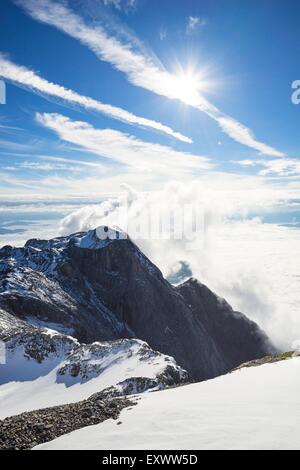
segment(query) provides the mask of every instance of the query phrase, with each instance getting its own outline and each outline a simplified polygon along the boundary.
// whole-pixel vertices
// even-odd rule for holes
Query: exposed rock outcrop
[[[98,424],[108,419],[117,419],[121,411],[126,407],[135,405],[135,401],[124,398],[104,399],[96,395],[88,399],[80,402],[31,412],[8,418],[0,422],[0,450],[27,450],[31,449],[37,445],[50,441],[60,436],[84,427]]]

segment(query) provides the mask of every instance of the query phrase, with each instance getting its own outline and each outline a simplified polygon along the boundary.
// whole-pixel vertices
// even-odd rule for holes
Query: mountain
[[[29,240],[23,248],[3,247],[0,251],[0,308],[5,312],[36,327],[46,327],[75,338],[81,343],[111,341],[137,338],[148,343],[151,348],[174,358],[179,366],[187,371],[191,380],[204,380],[227,372],[244,362],[274,353],[274,348],[259,327],[240,313],[235,311],[224,301],[196,280],[191,279],[175,287],[165,280],[161,272],[139,249],[131,240],[118,230],[101,227],[97,229],[50,240]],[[107,233],[109,237],[98,236]]]
[[[119,425],[110,420],[96,426],[83,428],[37,447],[40,450],[89,450],[131,450],[135,449],[156,450],[196,450],[299,450],[300,421],[299,417],[300,399],[300,356],[254,367],[245,367],[240,370],[212,380],[154,393],[145,394],[140,397],[138,404],[131,409],[124,409],[119,416]]]
[[[124,395],[130,395],[144,392],[150,389],[160,389],[187,381],[187,373],[175,363],[174,359],[150,348],[147,343],[137,339],[123,339],[106,342],[99,342],[88,344],[80,344],[76,339],[46,328],[40,328],[34,327],[1,310],[0,313],[0,340],[5,342],[6,348],[6,363],[0,366],[0,392],[1,402],[0,419],[17,414],[51,406],[72,403],[88,398],[93,394],[101,392],[101,396],[106,398]]]

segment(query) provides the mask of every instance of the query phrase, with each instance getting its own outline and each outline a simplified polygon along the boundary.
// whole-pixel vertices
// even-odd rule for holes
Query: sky
[[[167,158],[160,157],[161,163],[165,159],[169,178],[180,179],[188,153],[196,157],[192,175],[209,170],[245,175],[300,177],[300,169],[297,136],[300,109],[291,102],[291,85],[297,78],[300,47],[297,19],[300,7],[297,2],[264,1],[256,2],[221,0],[216,2],[176,1],[118,0],[97,0],[62,2],[47,0],[3,0],[1,12],[0,51],[0,74],[7,83],[7,104],[0,107],[1,137],[1,177],[6,193],[33,193],[61,191],[65,194],[91,193],[91,184],[87,188],[82,185],[83,178],[105,175],[105,179],[116,174],[132,173],[148,167],[154,175],[144,189],[150,189],[161,177],[161,170],[153,161],[153,145],[162,145],[161,156],[171,149],[177,152],[178,162],[171,169]],[[126,136],[148,145],[150,153],[145,162],[138,156],[139,164],[132,156],[129,148],[121,154],[115,150],[107,156],[90,148],[88,135],[92,129],[106,131],[106,137],[98,135],[105,145],[119,137],[121,146]],[[64,130],[68,122],[89,124],[90,128],[80,140]],[[51,186],[55,179],[67,181],[64,187]],[[71,161],[58,161],[46,157],[61,157]],[[60,118],[54,114],[62,116],[66,125],[57,124]],[[106,189],[116,190],[118,181]],[[137,175],[135,183],[140,187],[140,179]],[[96,181],[93,189],[98,193]]]
[[[192,266],[192,272],[265,327],[278,342],[287,344],[300,337],[297,303],[300,299],[299,266],[295,254],[298,244],[300,220],[300,150],[299,137],[300,107],[292,102],[292,84],[299,78],[300,35],[298,21],[300,6],[298,1],[262,0],[258,1],[236,0],[199,1],[193,0],[1,0],[0,77],[6,85],[6,104],[0,104],[0,244],[21,244],[32,236],[50,236],[93,227],[108,215],[114,223],[116,201],[125,190],[131,202],[131,218],[142,208],[151,204],[158,209],[173,198],[181,202],[197,201],[208,215],[210,234],[206,244],[199,245],[197,255],[186,251],[184,243],[159,244],[154,239],[140,244],[167,276],[183,261]]]

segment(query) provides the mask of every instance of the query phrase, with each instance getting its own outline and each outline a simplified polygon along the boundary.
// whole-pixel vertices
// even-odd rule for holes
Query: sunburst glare
[[[210,83],[208,79],[203,72],[199,71],[194,67],[190,66],[185,69],[183,69],[180,65],[172,75],[172,79],[168,83],[169,92],[177,99],[188,105],[195,105],[198,101],[203,99],[202,94],[203,93],[211,88]]]

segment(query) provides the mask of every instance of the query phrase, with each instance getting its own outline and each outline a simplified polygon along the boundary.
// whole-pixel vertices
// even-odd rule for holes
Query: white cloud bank
[[[237,142],[267,155],[275,157],[285,157],[284,153],[256,139],[252,131],[241,123],[223,113],[197,92],[188,95],[188,100],[181,79],[167,72],[153,55],[148,54],[137,45],[138,41],[124,43],[107,33],[102,26],[90,26],[80,17],[63,4],[47,0],[15,0],[33,18],[56,28],[81,42],[92,50],[100,60],[108,62],[114,67],[125,74],[130,83],[171,99],[177,99],[202,111],[215,120],[223,131]]]
[[[30,91],[38,92],[43,94],[61,99],[70,103],[81,106],[88,110],[93,110],[104,114],[129,124],[153,129],[171,136],[181,141],[188,143],[192,143],[191,139],[175,131],[159,122],[137,116],[121,108],[109,105],[88,97],[79,94],[73,91],[56,84],[49,82],[25,67],[16,64],[6,58],[0,52],[0,77],[11,81],[15,84],[26,88]]]

